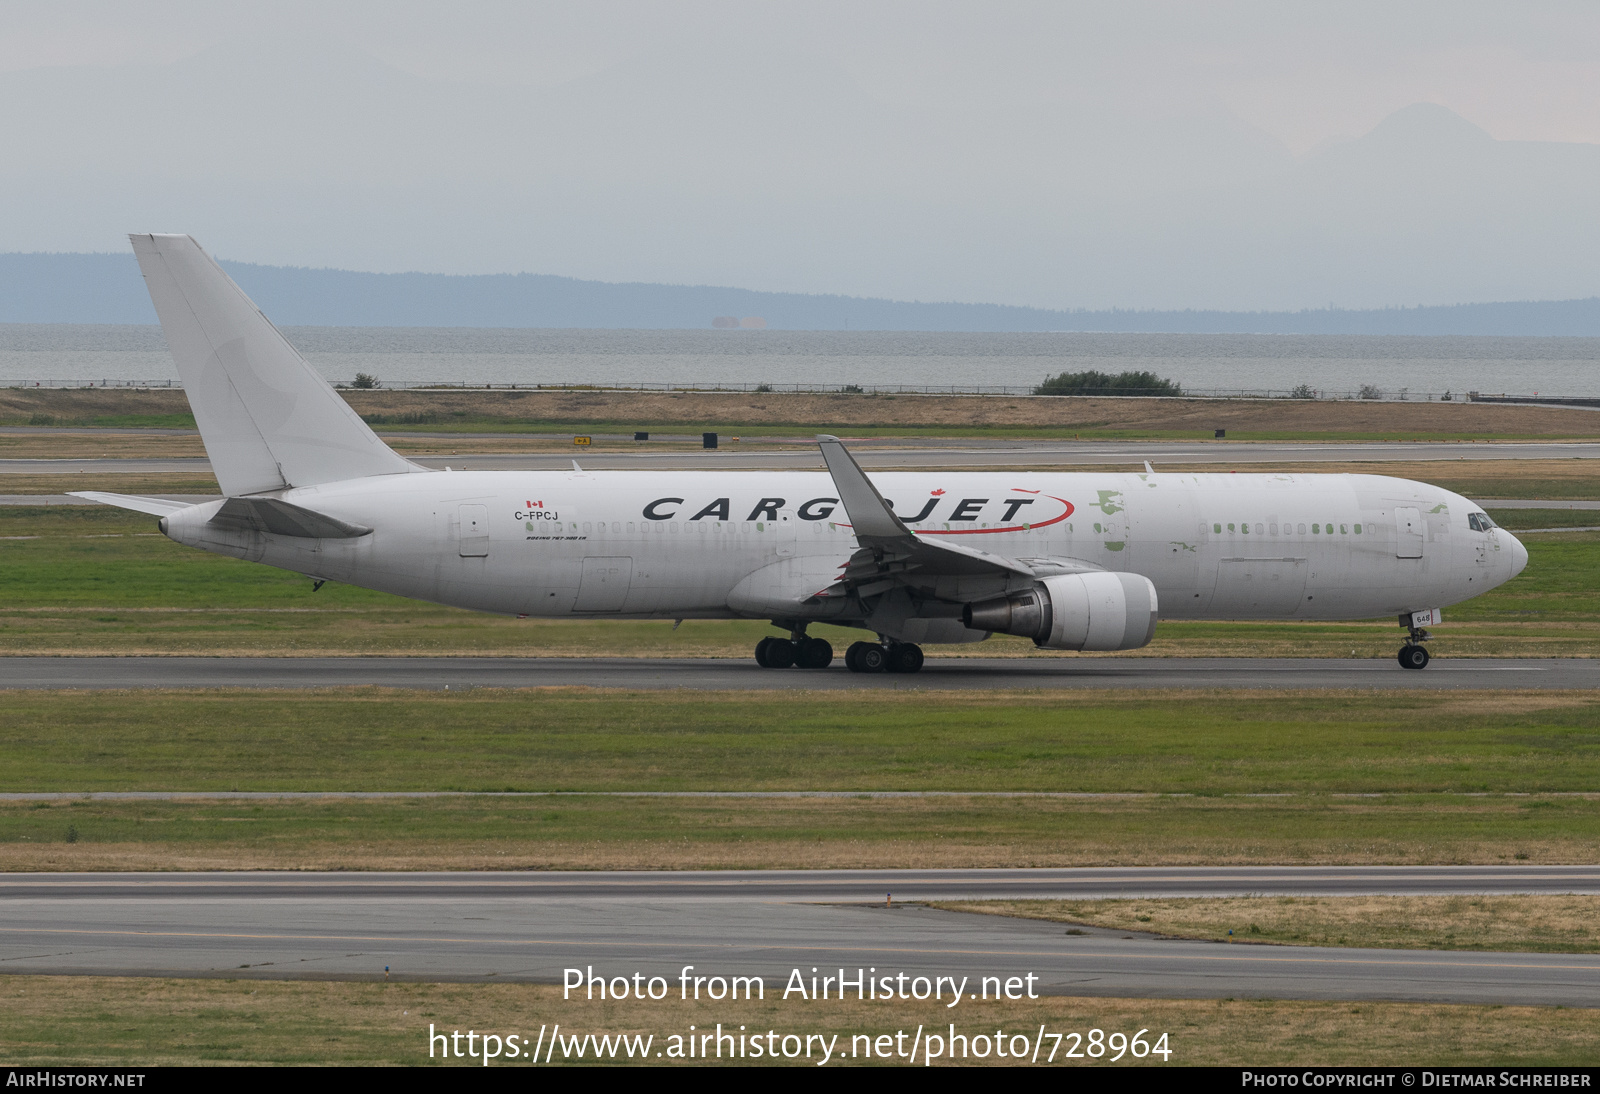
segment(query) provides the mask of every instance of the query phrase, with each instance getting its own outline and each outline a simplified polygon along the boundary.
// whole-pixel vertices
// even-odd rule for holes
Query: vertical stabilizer
[[[387,447],[322,377],[318,375],[190,235],[135,235],[130,238],[222,492],[228,497],[370,476],[411,472],[418,469]]]

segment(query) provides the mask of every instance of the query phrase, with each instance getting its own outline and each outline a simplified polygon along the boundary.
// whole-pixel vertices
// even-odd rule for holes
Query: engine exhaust
[[[1038,642],[1048,638],[1052,625],[1052,611],[1049,599],[1038,588],[1000,598],[964,605],[961,618],[967,628],[1026,637]]]

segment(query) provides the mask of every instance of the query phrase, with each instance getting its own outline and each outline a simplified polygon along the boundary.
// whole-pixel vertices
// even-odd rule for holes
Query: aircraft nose
[[[1528,561],[1528,551],[1522,542],[1515,537],[1509,535],[1511,551],[1511,577],[1515,579],[1525,568]]]

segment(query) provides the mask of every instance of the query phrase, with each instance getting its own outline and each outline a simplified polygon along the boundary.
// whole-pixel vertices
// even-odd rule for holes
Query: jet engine
[[[1122,572],[1093,572],[1046,577],[1030,590],[963,606],[962,621],[969,628],[1028,637],[1041,648],[1091,651],[1124,650],[1146,646],[1154,636],[1158,615],[1157,593],[1152,583],[1141,575]]]

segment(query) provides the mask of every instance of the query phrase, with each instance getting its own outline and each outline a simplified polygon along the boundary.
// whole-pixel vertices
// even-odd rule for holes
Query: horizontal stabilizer
[[[209,522],[213,526],[232,530],[253,531],[291,537],[327,539],[356,538],[370,534],[371,528],[348,523],[281,500],[266,498],[236,498],[228,498]]]
[[[92,491],[69,492],[69,496],[77,497],[108,505],[158,516],[165,516],[189,507],[189,503],[175,502],[158,498]]]

